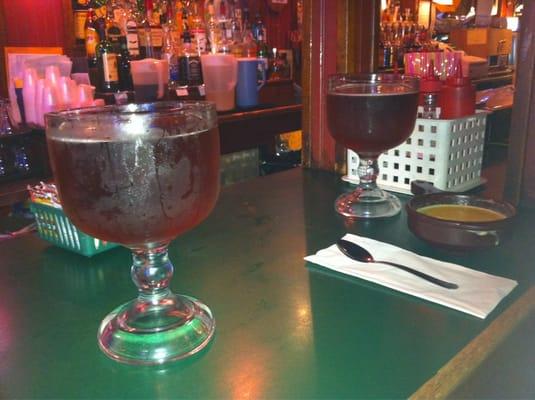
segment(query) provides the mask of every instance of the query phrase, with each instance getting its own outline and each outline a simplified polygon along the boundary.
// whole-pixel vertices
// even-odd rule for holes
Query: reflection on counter
[[[221,171],[221,184],[224,186],[259,176],[259,152],[257,148],[236,152],[222,155],[220,167]]]
[[[106,253],[89,258],[55,246],[51,246],[43,251],[41,263],[42,269],[42,282],[49,287],[59,289],[54,291],[58,297],[72,302],[81,304],[98,301],[99,296],[112,288],[116,289],[118,285],[126,287],[130,286],[128,262],[125,263],[124,259],[129,259],[128,249],[118,248]]]
[[[302,131],[293,131],[274,136],[273,144],[263,145],[255,148],[227,154],[221,155],[221,182],[223,186],[253,178],[287,170],[301,165]]]

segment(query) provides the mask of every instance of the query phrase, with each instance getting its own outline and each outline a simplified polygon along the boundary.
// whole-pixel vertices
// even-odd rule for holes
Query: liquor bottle
[[[129,91],[133,90],[133,86],[130,65],[130,55],[128,49],[126,21],[126,11],[123,4],[119,4],[120,0],[108,0],[106,10],[106,33],[108,41],[112,44],[114,53],[117,54],[117,67],[119,82],[119,90],[125,91]]]
[[[88,16],[86,20],[85,29],[85,46],[88,63],[88,68],[96,68],[97,64],[96,47],[99,42],[99,36],[97,30],[96,19],[97,21],[96,15],[93,9],[89,9]]]
[[[115,11],[117,6],[115,0],[108,0],[106,8],[106,34],[107,40],[112,44],[113,48],[115,54],[119,54],[120,50],[120,38],[122,34],[121,28],[115,17],[116,12]]]
[[[242,11],[242,31],[245,31],[246,29],[250,30],[251,28],[250,19],[249,10],[246,6]]]
[[[106,8],[107,0],[91,0],[91,2],[90,3],[96,16],[96,25],[98,26],[105,23],[106,15]],[[96,32],[100,32],[99,28]]]
[[[239,3],[237,3],[234,8],[233,12],[231,15],[231,28],[232,36],[231,53],[236,57],[242,57],[243,53],[243,43],[242,20],[242,11],[239,7]]]
[[[174,3],[170,1],[168,4],[168,7],[171,7],[171,12],[172,18],[170,32],[173,46],[177,47],[181,42],[181,36],[183,31],[183,27],[182,22],[183,11],[185,7],[181,0],[176,0]]]
[[[207,52],[207,42],[206,27],[203,19],[198,10],[198,6],[196,2],[193,5],[193,9],[190,20],[190,32],[192,42],[194,45],[196,50],[199,55]]]
[[[224,0],[222,0],[219,6],[219,13],[215,12],[217,13],[216,19],[219,26],[220,34],[219,44],[217,49],[218,53],[227,54],[231,54],[233,47],[232,24],[231,18],[229,12],[230,8]]]
[[[256,12],[255,20],[252,26],[252,34],[256,41],[257,47],[257,56],[262,59],[265,63],[265,68],[267,71],[268,67],[269,49],[267,43],[267,31],[264,23],[261,17],[260,12]],[[259,67],[259,76],[261,76],[262,72]]]
[[[251,31],[245,31],[244,33],[242,57],[246,57],[253,58],[257,57],[258,47],[252,35]]]
[[[182,46],[184,42],[183,43],[184,34],[187,30],[188,31],[191,38],[190,27],[190,20],[191,20],[190,16],[190,12],[189,12],[187,7],[184,7],[182,11],[181,32],[180,39],[178,42],[179,45]]]
[[[91,1],[90,5],[91,4],[95,10],[96,11],[97,7],[99,9],[103,9],[105,12],[105,8],[107,0],[89,0]],[[96,12],[97,14],[97,16],[102,16],[105,14],[99,15],[99,12]]]
[[[385,28],[385,33],[383,45],[383,59],[384,63],[381,67],[388,68],[392,68],[394,64],[394,48],[392,42],[392,32],[389,24]]]
[[[138,9],[128,2],[126,12],[126,34],[127,46],[131,61],[132,60],[136,60],[140,58],[140,52],[138,32],[138,22],[139,18]]]
[[[270,59],[270,53],[269,48],[267,43],[261,34],[257,43],[257,58],[264,64],[258,66],[258,79],[261,81],[269,69],[270,62],[269,57]]]
[[[85,27],[88,16],[88,4],[87,0],[76,0],[73,5],[73,9],[74,13],[73,15],[74,29],[74,33],[75,41],[77,45],[81,45],[85,44]]]
[[[241,37],[243,30],[243,14],[238,2],[234,5],[233,9],[232,18],[232,26],[233,36],[235,39],[236,35],[239,35],[241,41]]]
[[[389,9],[389,7],[387,7],[382,10],[380,18],[381,22],[382,25],[387,24],[391,21],[391,17]]]
[[[254,58],[257,57],[257,45],[255,40],[251,29],[251,25],[249,21],[249,12],[246,7],[243,11],[243,33],[242,38],[243,36],[242,42],[243,50],[242,57],[250,57]]]
[[[256,40],[258,48],[258,57],[263,57],[267,58],[269,53],[269,48],[267,42],[266,35],[266,31],[264,28],[257,31]]]
[[[120,90],[125,91],[133,91],[133,82],[131,73],[130,56],[128,47],[126,35],[121,35],[119,39],[119,46],[120,46],[117,60],[118,64],[119,86]]]
[[[114,52],[113,46],[107,38],[106,33],[105,25],[98,24],[100,41],[96,48],[97,60],[97,66],[99,86],[99,91],[105,93],[116,92],[119,88],[118,62],[117,57],[117,53]]]
[[[114,0],[114,6],[113,10],[114,18],[117,23],[120,27],[124,35],[126,35],[127,28],[126,26],[128,14],[128,10],[131,6],[129,0]]]
[[[397,22],[399,18],[399,16],[400,2],[397,0],[393,1],[392,1],[390,5],[391,10],[390,12],[392,17],[392,21],[395,22]]]
[[[259,13],[257,13],[255,17],[255,21],[253,23],[251,28],[252,34],[255,40],[258,42],[262,40],[266,40],[267,42],[266,35],[266,30],[263,22]]]
[[[152,29],[151,22],[152,18],[153,6],[152,0],[145,0],[145,15],[141,23],[141,25],[138,31],[140,47],[141,58],[154,58],[154,49],[152,41]]]
[[[190,32],[187,30],[183,32],[183,45],[178,59],[179,67],[178,82],[180,86],[186,86],[190,87],[195,86],[200,86],[203,82],[200,57],[197,51],[192,44]]]
[[[210,18],[210,7],[211,5],[213,9],[214,7],[214,0],[204,0],[204,4],[203,11],[204,9],[204,14],[203,18],[206,23]]]
[[[153,0],[145,0],[145,15],[140,27],[139,26],[138,32],[140,47],[141,58],[158,58],[163,44],[163,32],[161,26],[157,20],[157,14],[154,13]]]
[[[210,51],[213,55],[214,54],[218,53],[218,47],[220,44],[222,37],[222,33],[218,22],[215,17],[215,10],[213,4],[208,4],[207,11],[208,16],[209,16],[206,24],[206,28],[208,33],[208,39]]]
[[[272,50],[273,56],[273,60],[270,66],[270,79],[275,80],[284,79],[284,66],[277,48],[273,48]]]
[[[222,32],[222,46],[230,53],[233,41],[233,34],[232,23],[233,9],[232,5],[224,1],[222,1],[220,5],[219,13],[219,18],[218,18]],[[227,51],[221,51],[226,53]]]
[[[179,69],[178,58],[175,50],[175,46],[173,42],[173,38],[171,32],[172,27],[174,18],[172,13],[172,9],[169,5],[166,11],[166,15],[165,22],[161,25],[164,33],[164,43],[161,54],[161,59],[167,60],[169,69],[169,77],[168,81],[169,89],[175,89],[178,84],[178,75]]]

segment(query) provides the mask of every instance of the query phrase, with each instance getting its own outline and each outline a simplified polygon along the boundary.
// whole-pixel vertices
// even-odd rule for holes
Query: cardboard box
[[[470,28],[468,29],[462,29],[452,30],[450,34],[450,43],[457,48],[464,51],[469,55],[487,59],[491,56],[502,54],[510,54],[512,47],[512,36],[513,32],[507,29],[491,28]]]
[[[489,56],[498,55],[510,54],[512,50],[512,40],[513,32],[507,29],[489,28],[488,31],[488,40],[487,47],[489,52]]]
[[[462,58],[463,75],[472,78],[472,79],[484,77],[488,75],[489,65],[488,59],[468,55],[464,55]]]

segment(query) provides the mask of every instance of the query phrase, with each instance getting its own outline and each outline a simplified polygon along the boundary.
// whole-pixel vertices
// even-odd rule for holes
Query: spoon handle
[[[419,277],[435,284],[442,287],[449,289],[457,289],[458,285],[457,284],[445,281],[442,280],[427,274],[403,265],[392,262],[375,260],[374,262],[377,263],[386,264],[391,266],[396,267],[405,271],[413,274]]]

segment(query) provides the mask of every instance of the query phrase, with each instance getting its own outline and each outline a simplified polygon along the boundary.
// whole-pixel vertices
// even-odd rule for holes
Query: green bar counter
[[[131,253],[122,246],[89,258],[53,246],[34,234],[0,242],[0,398],[55,398],[130,399],[135,398],[254,399],[424,398],[447,396],[483,368],[495,349],[508,349],[493,339],[500,338],[504,341],[533,318],[533,286],[535,275],[535,210],[522,210],[515,222],[514,238],[496,248],[457,254],[434,248],[417,238],[407,229],[406,212],[389,219],[348,222],[336,215],[332,203],[347,186],[336,174],[298,168],[222,188],[217,206],[205,222],[172,242],[169,253],[175,267],[172,291],[195,296],[209,305],[217,321],[215,338],[206,349],[188,359],[157,367],[139,367],[112,362],[97,347],[96,332],[106,313],[137,295],[130,277]],[[303,257],[331,245],[347,231],[397,245],[416,253],[517,280],[520,284],[484,320],[358,279],[338,274],[304,261]],[[527,339],[508,346],[534,345]],[[1,227],[8,229],[12,220],[3,218]],[[471,345],[480,357],[469,357]],[[517,376],[529,371],[509,371]],[[469,390],[478,392],[477,381]],[[510,350],[498,359],[507,360]]]

